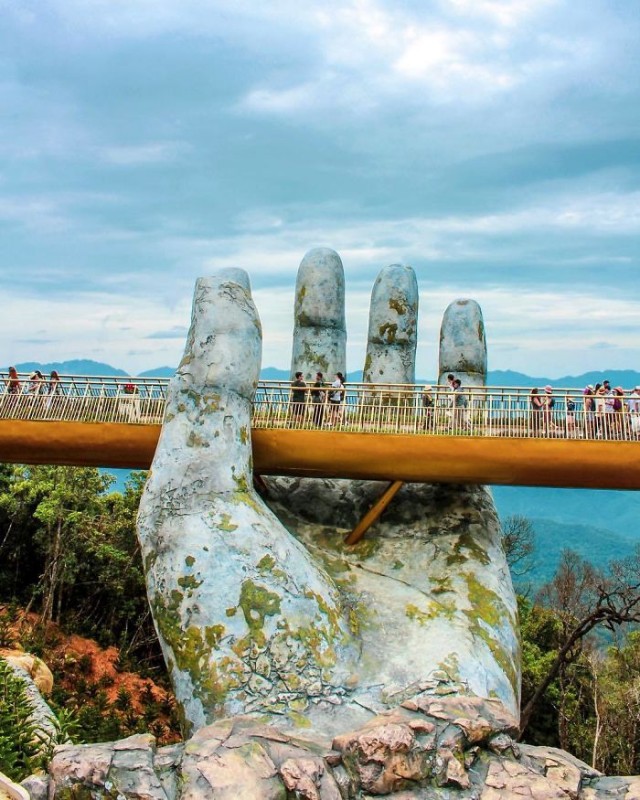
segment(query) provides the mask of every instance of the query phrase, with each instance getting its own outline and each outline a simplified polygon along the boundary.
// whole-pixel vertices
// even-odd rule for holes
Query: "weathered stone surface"
[[[416,275],[411,267],[398,264],[393,264],[381,270],[372,288],[366,358],[363,373],[363,382],[369,383],[413,384],[415,380],[415,356],[417,344],[417,320],[419,299]]]
[[[494,760],[490,763],[484,786],[479,800],[505,800],[505,798],[530,798],[530,800],[567,800],[567,794],[552,781],[517,762],[505,760]]]
[[[284,528],[253,490],[251,464],[250,407],[260,367],[261,330],[257,313],[246,287],[235,271],[197,282],[190,330],[184,357],[168,391],[164,425],[140,506],[138,528],[153,616],[178,701],[188,730],[233,713],[272,712],[284,717],[307,709],[309,686],[316,694],[319,680],[323,695],[340,704],[352,668],[352,637],[337,589],[308,553]]]
[[[523,763],[532,764],[563,790],[572,798],[578,798],[580,787],[585,780],[601,777],[601,773],[568,753],[557,748],[545,747],[536,747],[528,745],[520,745],[520,749]]]
[[[155,739],[150,735],[135,735],[112,744],[88,745],[64,745],[57,748],[49,768],[51,787],[55,796],[67,791],[77,797],[82,791],[95,793],[100,796],[107,794],[113,797],[117,795],[135,800],[173,800],[175,793],[167,794],[160,774],[163,770],[160,764],[155,762]]]
[[[530,800],[639,800],[640,778],[606,778],[562,750],[508,744],[509,714],[494,701],[470,697],[447,697],[443,704],[421,695],[370,720],[362,727],[336,736],[331,750],[328,742],[311,730],[302,739],[246,716],[223,720],[199,730],[186,744],[155,750],[152,737],[138,735],[114,744],[59,747],[50,768],[50,800],[87,797],[144,800],[282,800],[294,796],[302,800],[359,800],[387,795],[396,800],[506,800],[524,797]],[[472,743],[488,723],[496,726],[478,743]],[[162,773],[173,772],[172,790],[167,792]],[[500,756],[491,745],[498,738],[503,739]],[[462,711],[457,699],[465,700]]]
[[[581,791],[579,796],[580,800],[640,800],[640,777],[602,777],[591,780]]]
[[[49,766],[49,774],[56,793],[69,788],[78,784],[89,789],[103,787],[107,780],[114,752],[114,743],[110,744],[78,745],[60,745],[55,749],[54,756]]]
[[[474,300],[460,299],[450,304],[445,311],[442,322],[440,336],[439,383],[445,385],[447,373],[452,373],[461,380],[463,387],[483,386],[486,381],[487,353],[484,324],[481,309]]]
[[[339,371],[346,375],[346,337],[344,271],[341,259],[336,252],[328,248],[316,248],[309,251],[303,258],[299,267],[296,284],[294,314],[294,327],[291,369],[292,376],[297,371],[302,371],[306,381],[313,380],[317,371],[323,372],[325,380],[332,381],[335,373]]]
[[[428,685],[438,694],[462,682],[480,697],[496,696],[515,718],[519,704],[519,650],[516,600],[502,547],[499,523],[490,493],[481,487],[406,484],[359,545],[344,546],[344,532],[350,530],[378,497],[384,487],[378,482],[268,478],[270,506],[322,564],[343,592],[349,606],[351,622],[362,643],[357,684],[345,702],[358,705],[352,717],[344,721],[345,708],[341,709],[342,724],[355,726],[363,722],[362,704],[376,713],[396,705]]]
[[[42,774],[34,774],[29,776],[24,780],[20,784],[27,792],[31,800],[48,800],[49,796],[49,783],[50,783],[48,775]]]

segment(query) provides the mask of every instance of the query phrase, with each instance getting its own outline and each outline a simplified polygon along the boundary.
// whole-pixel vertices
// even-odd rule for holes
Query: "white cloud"
[[[483,17],[501,26],[512,27],[528,21],[534,16],[554,5],[558,5],[557,0],[447,0],[449,6],[457,13],[466,17]]]
[[[120,166],[133,166],[151,164],[158,164],[176,161],[189,147],[185,142],[149,142],[141,145],[115,145],[102,147],[97,149],[98,157],[109,163]]]

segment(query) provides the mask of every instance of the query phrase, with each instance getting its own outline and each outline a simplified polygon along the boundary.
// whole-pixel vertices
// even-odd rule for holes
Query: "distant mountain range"
[[[578,375],[570,375],[553,378],[547,377],[535,377],[512,370],[494,370],[487,373],[487,385],[492,386],[521,387],[543,386],[549,384],[564,387],[581,388],[589,384],[594,385],[607,377],[613,386],[619,385],[629,389],[640,384],[640,372],[632,370],[607,370],[599,372],[592,371]],[[67,374],[105,376],[130,376],[127,372],[104,363],[86,359],[79,359],[60,362],[43,363],[35,362],[27,362],[14,364],[19,372],[31,372],[38,368],[45,375],[55,370],[62,375]],[[261,378],[265,380],[290,380],[290,370],[270,366],[261,369]],[[139,377],[172,377],[176,367],[162,366],[140,373]],[[347,381],[358,382],[362,380],[362,371],[354,371],[347,374]],[[418,378],[416,383],[435,383],[435,378]]]

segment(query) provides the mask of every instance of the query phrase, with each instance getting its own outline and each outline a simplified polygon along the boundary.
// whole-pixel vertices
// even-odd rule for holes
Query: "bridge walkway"
[[[595,414],[585,409],[581,390],[572,388],[554,390],[555,406],[546,412],[532,411],[529,388],[475,387],[463,393],[463,405],[455,405],[452,393],[440,386],[429,390],[430,405],[425,405],[425,393],[422,386],[349,384],[339,406],[329,403],[329,386],[322,389],[319,398],[306,391],[303,403],[293,402],[290,383],[264,381],[257,386],[252,418],[252,437],[255,473],[267,475],[289,475],[398,481],[470,483],[620,489],[640,489],[640,416],[631,403],[614,413],[607,413],[603,404]],[[52,387],[48,382],[33,383],[20,375],[20,392],[11,393],[7,376],[0,374],[0,461],[146,469],[150,465],[160,433],[168,379],[138,379],[67,375]]]

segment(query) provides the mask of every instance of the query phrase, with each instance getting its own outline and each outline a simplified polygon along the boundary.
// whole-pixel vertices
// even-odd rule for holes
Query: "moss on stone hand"
[[[394,310],[395,310],[398,315],[404,315],[407,313],[408,309],[407,303],[399,298],[395,298],[391,297],[389,300],[389,307]]]
[[[231,518],[229,514],[223,513],[220,520],[217,524],[217,527],[221,530],[225,532],[231,532],[235,531],[238,527],[238,525],[232,523]]]
[[[448,566],[465,563],[471,557],[481,564],[486,566],[491,562],[488,554],[484,548],[480,545],[469,531],[466,531],[459,535],[453,547],[452,552],[447,555],[446,562]],[[461,551],[464,550],[468,551],[468,555]]]
[[[514,662],[514,655],[492,632],[504,624],[505,617],[509,618],[509,625],[514,626],[515,620],[500,596],[495,592],[482,585],[472,573],[464,573],[463,576],[467,584],[468,597],[471,609],[463,611],[468,620],[471,633],[482,640],[488,648],[499,667],[503,670],[516,694],[518,690],[518,676]]]
[[[379,328],[379,334],[381,338],[389,344],[395,343],[397,334],[398,325],[394,323],[387,323],[382,324]]]
[[[195,576],[191,575],[181,576],[177,581],[178,585],[183,589],[184,589],[188,596],[191,596],[192,592],[200,586],[203,582],[202,580],[198,581]]]
[[[272,616],[279,613],[281,609],[281,599],[279,595],[248,579],[242,583],[238,606],[242,609],[247,625],[252,633],[256,633],[262,630],[267,616]]]

